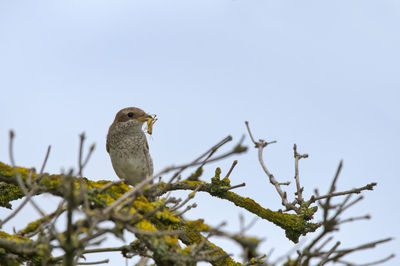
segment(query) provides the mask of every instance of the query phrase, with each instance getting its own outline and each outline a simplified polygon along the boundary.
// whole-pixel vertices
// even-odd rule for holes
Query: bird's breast
[[[146,144],[146,138],[143,132],[141,132],[142,134],[110,136],[113,137],[108,140],[109,149],[109,153],[114,170],[119,177],[125,179],[131,184],[136,184],[145,178],[149,175],[152,175],[153,169],[152,162]]]

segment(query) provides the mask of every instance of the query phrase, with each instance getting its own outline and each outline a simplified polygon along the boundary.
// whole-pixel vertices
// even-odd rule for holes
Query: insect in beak
[[[158,119],[154,113],[153,115],[149,115],[149,118],[147,120],[147,133],[151,135],[152,133],[152,129],[154,124]]]

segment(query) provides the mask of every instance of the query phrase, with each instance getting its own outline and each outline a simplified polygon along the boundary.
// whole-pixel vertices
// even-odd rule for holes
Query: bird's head
[[[144,122],[149,122],[149,120],[153,120],[154,118],[153,116],[148,114],[142,110],[138,108],[134,107],[129,107],[121,110],[117,113],[113,123],[110,127],[115,127],[123,129],[141,130],[142,127]]]

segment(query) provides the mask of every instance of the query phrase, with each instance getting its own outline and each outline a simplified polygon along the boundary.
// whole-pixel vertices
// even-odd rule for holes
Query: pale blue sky
[[[301,162],[301,177],[308,197],[315,187],[325,192],[340,159],[344,159],[343,175],[339,182],[339,189],[347,189],[377,181],[379,185],[374,192],[365,192],[366,199],[344,217],[372,214],[372,220],[346,225],[338,236],[345,248],[371,240],[400,235],[398,198],[400,182],[399,172],[400,128],[400,1],[287,1],[247,0],[225,1],[207,0],[185,1],[2,1],[0,5],[0,88],[1,92],[0,161],[9,162],[7,151],[9,128],[16,131],[15,155],[18,165],[40,167],[47,145],[54,147],[46,171],[55,172],[77,165],[78,133],[86,132],[89,143],[95,142],[97,147],[85,175],[94,179],[116,179],[105,149],[105,136],[116,112],[126,106],[137,106],[160,116],[149,144],[156,169],[189,161],[228,134],[232,134],[236,140],[246,133],[243,121],[249,120],[255,136],[279,141],[264,152],[271,170],[280,181],[291,180],[293,175],[292,144],[297,143],[301,152],[310,153],[310,158]],[[280,201],[257,162],[256,151],[251,148],[248,153],[237,157],[239,163],[231,178],[234,185],[246,181],[247,186],[236,190],[242,195],[251,196],[267,207],[278,210]],[[240,211],[229,203],[200,194],[196,201],[200,205],[188,217],[205,217],[212,225],[224,220],[229,222],[228,229],[233,231],[238,228],[237,216]],[[282,231],[266,221],[259,221],[250,233],[265,236],[264,252],[275,246],[275,257],[292,247]],[[355,261],[362,262],[393,253],[400,249],[400,241],[396,240],[369,252],[361,252],[353,257]],[[16,217],[11,225],[21,228],[27,222],[25,214]],[[227,171],[233,158],[210,167],[207,178],[218,164]],[[43,200],[52,209],[57,204],[48,197]],[[398,258],[384,265],[398,265]],[[227,250],[236,252],[237,248],[229,244]],[[241,210],[250,221],[253,216]],[[26,212],[33,217],[37,214]]]

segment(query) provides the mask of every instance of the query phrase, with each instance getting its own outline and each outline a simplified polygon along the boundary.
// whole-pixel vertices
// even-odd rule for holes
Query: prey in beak
[[[148,116],[147,121],[147,132],[150,136],[152,133],[152,129],[154,124],[158,119],[155,114],[151,115],[146,115]]]

